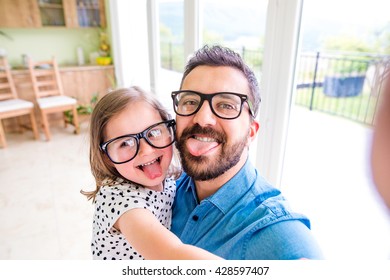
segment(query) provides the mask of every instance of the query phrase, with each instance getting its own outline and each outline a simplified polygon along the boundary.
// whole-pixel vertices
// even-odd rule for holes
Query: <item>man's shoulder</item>
[[[184,172],[183,171],[181,175],[176,181],[176,185],[177,189],[181,189],[187,187],[189,182],[191,181],[191,178]]]

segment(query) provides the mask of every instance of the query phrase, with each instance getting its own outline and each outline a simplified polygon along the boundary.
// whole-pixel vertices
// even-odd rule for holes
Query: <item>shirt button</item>
[[[198,221],[199,217],[196,215],[195,215],[191,218],[195,221]]]

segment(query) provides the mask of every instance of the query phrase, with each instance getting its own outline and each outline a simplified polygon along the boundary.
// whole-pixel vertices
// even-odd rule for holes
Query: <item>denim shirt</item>
[[[322,253],[310,230],[310,222],[305,216],[293,212],[279,190],[271,186],[258,173],[248,159],[245,164],[237,174],[214,194],[198,203],[194,181],[188,175],[184,174],[177,180],[177,192],[173,208],[172,225],[171,229],[185,244],[191,244],[209,251],[226,259],[260,259],[283,260],[304,258],[315,259],[322,259]]]

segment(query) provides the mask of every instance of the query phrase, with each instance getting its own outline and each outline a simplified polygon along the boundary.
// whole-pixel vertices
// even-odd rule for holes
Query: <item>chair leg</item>
[[[66,112],[63,112],[63,115],[64,127],[66,130],[68,123],[66,115]]]
[[[1,146],[2,148],[6,148],[7,146],[6,140],[5,137],[5,132],[2,124],[2,120],[0,120],[0,140]]]
[[[38,140],[39,138],[39,133],[38,131],[35,115],[33,110],[30,114],[31,127],[32,127],[33,134],[35,139]]]
[[[25,116],[20,116],[16,117],[16,120],[19,133],[23,134],[24,133],[23,118]]]
[[[72,112],[73,110],[73,124],[75,128],[75,134],[79,134],[80,130],[78,115],[77,111],[77,107],[75,107],[77,106],[73,107]]]
[[[51,135],[49,129],[49,123],[47,117],[47,115],[42,111],[41,110],[41,115],[42,123],[44,131],[46,138],[47,141],[50,141],[51,139]]]

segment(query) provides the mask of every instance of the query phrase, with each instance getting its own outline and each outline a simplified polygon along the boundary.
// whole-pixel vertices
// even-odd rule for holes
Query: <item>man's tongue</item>
[[[154,179],[162,175],[162,169],[160,163],[157,161],[154,162],[154,163],[144,166],[143,165],[143,170],[146,175],[149,179]]]
[[[218,142],[213,141],[215,142],[204,141],[193,138],[189,138],[187,141],[187,147],[190,153],[195,156],[200,156],[207,153],[209,151],[218,146]]]

